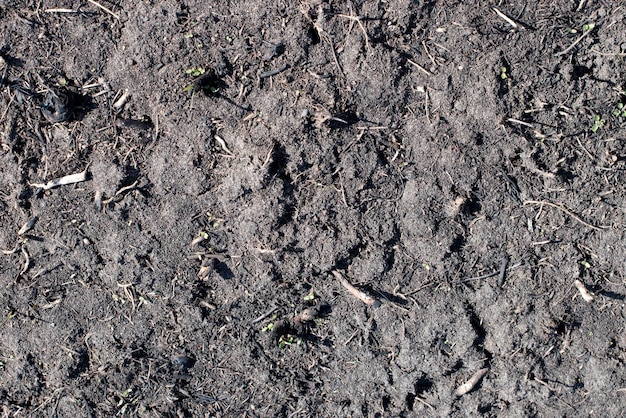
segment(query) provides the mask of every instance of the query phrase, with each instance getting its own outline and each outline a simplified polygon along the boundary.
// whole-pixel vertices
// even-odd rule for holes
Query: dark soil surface
[[[390,1],[182,1],[0,0],[0,403],[3,417],[167,416],[330,417],[492,416],[521,417],[623,416],[626,409],[626,250],[625,246],[626,186],[626,6],[620,1],[531,0],[527,2]],[[481,369],[486,375],[463,387]]]

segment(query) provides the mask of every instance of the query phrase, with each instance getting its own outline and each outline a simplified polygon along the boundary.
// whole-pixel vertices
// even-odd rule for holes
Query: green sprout
[[[617,117],[622,117],[626,118],[626,107],[623,102],[619,102],[613,111],[613,115]]]
[[[197,77],[204,74],[205,73],[205,69],[201,67],[192,67],[185,70],[185,74],[192,75],[192,76]]]
[[[282,349],[288,346],[290,346],[294,344],[299,345],[302,343],[302,339],[298,337],[294,337],[293,335],[284,335],[279,338],[278,345],[280,349]]]
[[[274,321],[276,320],[277,316],[275,313],[270,320],[272,322],[269,322],[266,326],[262,328],[262,332],[265,332],[272,331],[274,327]]]
[[[507,68],[503,66],[500,71],[500,77],[502,80],[506,80],[507,78]]]
[[[591,30],[595,28],[595,23],[591,22],[593,23],[590,23],[583,25],[583,31],[586,32]]]
[[[304,299],[304,301],[310,301],[315,299],[315,295],[313,291],[312,291],[302,299]]]
[[[580,263],[581,265],[587,269],[590,269],[591,268],[591,264],[586,260],[582,260]]]
[[[591,128],[591,130],[594,134],[596,132],[605,125],[606,121],[606,120],[601,117],[602,116],[596,114],[595,116],[594,114],[594,123]]]

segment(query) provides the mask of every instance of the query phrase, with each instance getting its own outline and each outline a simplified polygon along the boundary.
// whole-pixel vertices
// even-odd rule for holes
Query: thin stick
[[[320,33],[324,36],[325,36],[331,47],[331,50],[334,61],[339,70],[340,74],[345,78],[345,74],[341,65],[337,57],[335,50],[334,44],[332,40],[329,35],[323,32]]]
[[[351,294],[359,299],[366,304],[375,307],[379,307],[381,304],[381,302],[362,291],[361,291],[356,288],[346,280],[340,272],[336,270],[333,270],[332,273],[340,282],[344,288],[346,288]]]
[[[560,210],[567,214],[573,218],[580,223],[588,227],[598,231],[610,228],[607,226],[596,226],[584,221],[578,216],[563,206],[547,201],[536,201],[530,200],[523,202],[523,205],[532,204],[539,205],[541,206],[546,205]]]
[[[24,254],[25,259],[23,267],[20,273],[20,275],[23,275],[29,269],[30,265],[30,260],[29,255],[24,245],[21,249],[23,256]]]
[[[50,13],[75,13],[79,12],[77,10],[61,8],[56,8],[52,9],[47,9],[43,12]]]
[[[115,110],[120,110],[128,100],[130,94],[128,89],[125,89],[123,94],[122,95],[112,106]]]
[[[89,2],[106,12],[110,14],[115,18],[119,20],[120,19],[119,15],[115,13],[109,9],[104,6],[93,0],[88,0]]]
[[[580,280],[576,279],[574,282],[575,287],[577,288],[581,295],[584,300],[589,303],[593,301],[594,300],[594,296],[588,291],[584,283],[583,284]]]
[[[500,274],[501,270],[497,271],[495,271],[491,273],[480,276],[462,279],[454,283],[463,283],[473,281],[480,280],[488,278],[493,277]],[[520,267],[523,263],[518,263],[508,268],[505,268],[505,273],[510,272],[515,269]]]
[[[4,255],[9,255],[13,254],[17,252],[19,248],[19,244],[11,250],[0,250]]]
[[[567,53],[572,49],[587,36],[590,34],[591,30],[587,30],[587,31],[572,43],[569,47],[562,51],[555,54],[555,58],[556,57],[563,55]]]
[[[432,75],[432,73],[431,73],[427,70],[415,62],[410,59],[407,58],[407,62],[408,62],[416,67],[423,72],[428,75]]]
[[[509,260],[507,256],[504,256],[504,257],[501,263],[498,281],[499,288],[500,286],[501,288],[504,283],[507,267]]]
[[[513,27],[514,30],[518,30],[519,29],[519,25],[510,18],[503,13],[498,9],[494,7],[494,8],[491,9],[494,10],[499,17],[500,17]]]
[[[38,219],[38,215],[34,215],[36,216],[31,217],[20,229],[18,232],[18,236],[24,235],[27,232],[33,228]]]
[[[357,22],[363,33],[365,38],[366,48],[368,52],[370,48],[369,43],[369,38],[366,31],[364,26],[361,21],[363,20],[363,16],[355,16],[342,14],[338,14],[335,16],[346,18]]]
[[[87,173],[88,165],[82,172],[69,175],[59,178],[50,181],[44,184],[40,183],[31,183],[30,186],[35,187],[41,188],[44,190],[48,190],[54,188],[58,186],[71,184],[85,181],[87,178]]]
[[[434,410],[434,407],[418,396],[416,396],[415,399],[424,405],[428,407],[432,410]]]
[[[534,128],[534,125],[531,124],[517,119],[512,118],[508,118],[507,121],[513,123],[519,124],[530,128]]]
[[[361,330],[360,329],[356,329],[353,334],[344,342],[344,345],[348,345],[350,341],[352,341]]]
[[[454,394],[459,397],[464,395],[468,393],[473,390],[475,386],[479,383],[489,370],[489,368],[484,368],[479,370],[466,382],[457,388]]]
[[[288,68],[288,63],[287,65],[286,63],[281,66],[273,70],[261,73],[259,76],[261,79],[270,77],[276,75],[285,70]]]
[[[250,324],[255,324],[263,320],[268,317],[272,314],[277,310],[278,310],[278,307],[274,306],[273,307],[263,314],[250,322]]]

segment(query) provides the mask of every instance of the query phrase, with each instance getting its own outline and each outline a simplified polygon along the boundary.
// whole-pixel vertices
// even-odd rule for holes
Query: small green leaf
[[[589,31],[595,28],[595,23],[591,23],[583,25],[583,31]]]
[[[304,299],[304,301],[310,301],[315,299],[315,295],[313,291],[312,291],[302,299]]]
[[[587,261],[585,260],[583,260],[580,262],[582,266],[588,269],[592,268],[591,267],[591,264]]]

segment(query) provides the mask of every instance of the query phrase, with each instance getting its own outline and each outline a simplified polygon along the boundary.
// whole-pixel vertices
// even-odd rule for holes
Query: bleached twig
[[[473,390],[475,386],[479,383],[489,370],[489,368],[483,368],[474,373],[470,379],[458,387],[455,392],[455,395],[459,397],[464,395],[468,393]]]
[[[378,307],[382,304],[380,301],[364,292],[356,288],[346,280],[340,272],[336,270],[333,270],[332,273],[340,282],[344,288],[346,288],[352,295],[356,297],[362,301],[366,304],[374,307]]]
[[[587,302],[592,302],[594,299],[594,295],[589,292],[584,283],[577,279],[574,282],[575,287],[577,288],[580,293],[582,298]]]
[[[44,190],[48,190],[59,186],[77,183],[85,181],[87,178],[87,172],[88,166],[81,172],[64,176],[50,181],[44,184],[42,183],[31,183],[30,186],[40,188]]]
[[[99,8],[108,13],[118,20],[120,19],[120,16],[109,9],[108,8],[93,0],[88,0],[89,2]]]

